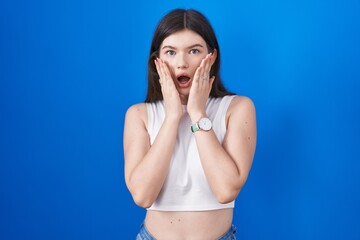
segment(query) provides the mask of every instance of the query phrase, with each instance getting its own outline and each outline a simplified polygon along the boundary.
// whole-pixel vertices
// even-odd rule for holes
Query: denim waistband
[[[155,240],[155,239],[149,232],[146,228],[146,227],[143,222],[143,224],[141,226],[140,230],[136,238],[136,240]],[[218,240],[236,240],[235,234],[236,232],[236,227],[233,223],[232,225],[227,232],[222,235]]]
[[[236,232],[236,226],[233,224],[232,224],[228,231],[217,240],[236,240],[235,234]]]
[[[155,239],[149,232],[146,228],[146,227],[143,222],[143,224],[141,224],[140,230],[136,238],[136,240],[155,240]]]

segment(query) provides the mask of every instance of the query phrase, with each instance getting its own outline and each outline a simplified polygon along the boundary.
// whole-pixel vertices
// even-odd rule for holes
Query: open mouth
[[[177,77],[177,81],[179,86],[184,88],[189,86],[191,81],[189,80],[191,80],[190,77],[184,75],[182,76]]]

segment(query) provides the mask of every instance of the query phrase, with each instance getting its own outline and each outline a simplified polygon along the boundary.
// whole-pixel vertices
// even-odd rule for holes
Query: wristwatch
[[[212,127],[212,123],[210,119],[205,117],[202,118],[197,122],[191,125],[191,130],[194,134],[197,131],[201,130],[205,131],[209,131]]]

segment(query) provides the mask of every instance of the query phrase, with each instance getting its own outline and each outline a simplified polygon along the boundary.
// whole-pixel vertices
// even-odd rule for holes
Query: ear
[[[211,63],[210,61],[211,65],[211,66],[215,63],[217,56],[217,50],[214,48],[211,59]]]

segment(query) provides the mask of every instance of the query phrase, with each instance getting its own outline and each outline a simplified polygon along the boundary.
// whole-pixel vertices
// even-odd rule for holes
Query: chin
[[[179,94],[181,95],[188,96],[190,92],[190,86],[187,88],[179,88],[177,89]]]

